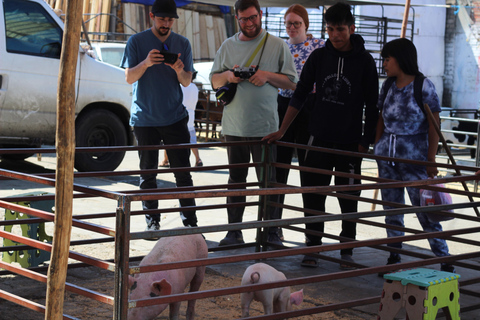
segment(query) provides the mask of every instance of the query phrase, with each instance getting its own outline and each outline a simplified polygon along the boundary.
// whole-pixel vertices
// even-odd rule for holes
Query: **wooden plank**
[[[218,33],[218,35],[216,38],[216,46],[217,50],[221,45],[227,38],[227,34],[225,22],[221,17],[215,17],[214,19],[215,25],[215,29],[216,29]]]
[[[199,27],[201,31],[200,32],[201,52],[200,57],[201,59],[205,59],[209,58],[209,53],[207,43],[207,38],[206,27],[205,16],[207,15],[201,14],[199,20]]]
[[[123,14],[124,12],[123,18],[124,16],[124,21],[128,26],[132,27],[131,20],[131,3],[124,3],[122,4],[123,8]],[[130,28],[126,28],[125,33],[127,34],[131,34],[133,33],[131,29]]]
[[[101,8],[101,12],[105,14],[101,16],[100,32],[104,33],[108,33],[109,32],[110,20],[110,16],[108,15],[111,11],[112,0],[103,0],[102,6]],[[107,40],[107,36],[102,36],[101,39],[103,40]]]
[[[190,10],[185,10],[185,32],[184,36],[191,42],[189,43],[193,43],[193,12]]]
[[[186,26],[185,19],[185,10],[183,9],[177,9],[177,13],[179,17],[177,20],[176,29],[176,33],[184,35],[184,31]]]
[[[198,12],[193,12],[192,18],[192,32],[193,42],[191,42],[193,59],[195,61],[201,58],[201,48],[200,29],[199,16],[200,16]]]
[[[209,58],[213,59],[214,58],[216,53],[215,38],[215,30],[213,21],[213,17],[210,15],[206,15],[205,19],[206,23],[207,43],[208,49],[209,55],[208,53]]]
[[[91,0],[90,6],[90,10],[89,12],[93,15],[89,15],[88,18],[89,19],[90,19],[89,23],[87,25],[87,29],[90,34],[94,32],[95,31],[96,19],[94,15],[95,13],[95,9],[97,8],[97,4],[98,0]],[[91,35],[90,39],[95,39],[95,37]]]

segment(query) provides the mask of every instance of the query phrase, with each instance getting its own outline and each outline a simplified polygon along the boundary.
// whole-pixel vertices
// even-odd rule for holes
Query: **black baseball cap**
[[[152,7],[151,11],[155,16],[160,17],[167,17],[174,18],[178,19],[177,10],[175,0],[155,0]]]

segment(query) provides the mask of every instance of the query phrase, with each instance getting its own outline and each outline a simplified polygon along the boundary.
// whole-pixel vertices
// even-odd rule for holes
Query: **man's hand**
[[[261,86],[265,85],[268,81],[270,72],[265,71],[258,69],[255,74],[248,79],[248,81],[256,86]]]
[[[237,77],[235,76],[233,71],[229,70],[227,70],[227,83],[239,83],[243,81],[244,80],[239,77]],[[231,69],[239,68],[239,66],[237,65],[233,65],[235,66]]]
[[[155,64],[159,64],[163,62],[164,58],[163,59],[163,55],[161,55],[159,50],[155,49],[152,49],[149,53],[144,61],[147,68],[150,67]]]
[[[263,138],[262,137],[262,141],[267,141],[269,144],[282,138],[284,134],[284,133],[279,130],[279,131],[272,133],[268,135]]]
[[[179,53],[176,62],[174,64],[170,64],[166,63],[164,64],[170,66],[177,74],[183,70],[184,68],[184,64],[182,60],[180,59],[181,53]],[[162,62],[164,59],[162,55],[162,57]]]

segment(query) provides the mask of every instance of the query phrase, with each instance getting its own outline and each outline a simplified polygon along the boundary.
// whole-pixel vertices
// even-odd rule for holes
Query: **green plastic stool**
[[[415,268],[417,269],[404,270],[397,272],[383,275],[386,280],[384,284],[377,320],[388,320],[393,319],[401,309],[405,309],[408,320],[432,320],[436,318],[439,309],[443,309],[445,315],[447,319],[456,320],[460,320],[460,312],[458,282],[459,274],[452,273],[423,268]]]
[[[6,252],[3,252],[2,260],[9,263],[15,262],[20,264],[23,268],[30,267],[35,267],[48,260],[50,260],[50,252],[45,251],[38,249],[32,249],[28,250],[14,250]],[[19,224],[21,230],[22,236],[44,242],[52,242],[52,237],[47,235],[45,231],[45,227],[44,223],[36,223],[28,224]],[[52,208],[54,207],[54,200],[40,200],[38,201],[29,201],[13,202],[16,204],[48,212],[52,212]],[[29,215],[7,209],[5,211],[5,220],[19,220],[32,218]],[[18,246],[23,244],[4,238],[3,243],[3,247],[12,246]],[[46,195],[50,193],[35,193],[31,194],[24,194],[18,196],[31,196]],[[7,232],[12,232],[13,225],[8,225],[3,228]]]

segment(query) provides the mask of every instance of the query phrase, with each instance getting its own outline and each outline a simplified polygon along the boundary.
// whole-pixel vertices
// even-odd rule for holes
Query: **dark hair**
[[[253,6],[258,11],[256,12],[260,13],[260,6],[258,0],[237,0],[234,5],[235,15],[238,16],[238,11],[244,11]]]
[[[381,55],[383,58],[392,57],[396,59],[398,63],[400,68],[405,74],[410,75],[421,75],[421,72],[419,71],[417,59],[417,51],[414,44],[409,40],[405,38],[400,38],[388,42],[384,46],[381,52]]]
[[[333,25],[348,25],[349,27],[354,24],[354,20],[353,16],[351,12],[351,6],[348,4],[343,2],[339,2],[327,9],[324,18],[326,23]]]
[[[305,7],[299,4],[292,4],[287,10],[284,15],[284,20],[289,13],[293,13],[296,14],[302,18],[306,28],[306,30],[308,30],[309,24],[309,20],[308,13]]]

